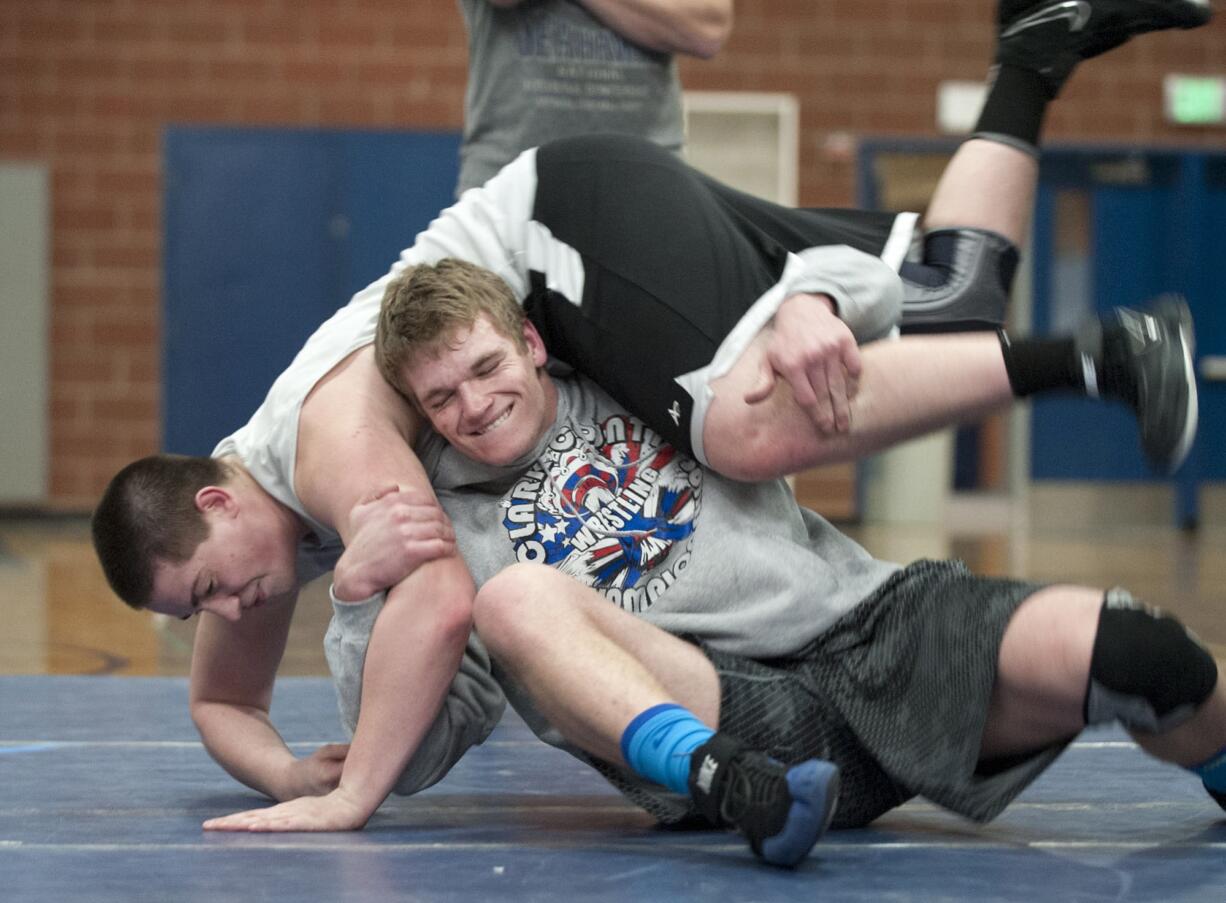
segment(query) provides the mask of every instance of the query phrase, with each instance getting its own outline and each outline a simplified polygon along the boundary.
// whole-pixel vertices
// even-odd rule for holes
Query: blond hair
[[[383,377],[409,399],[414,397],[400,375],[407,364],[423,353],[428,354],[460,328],[471,328],[483,314],[487,317],[497,332],[512,340],[522,352],[527,346],[523,334],[524,312],[507,283],[491,271],[458,259],[446,258],[433,265],[418,265],[410,268],[389,283],[383,297],[375,340],[375,360]]]

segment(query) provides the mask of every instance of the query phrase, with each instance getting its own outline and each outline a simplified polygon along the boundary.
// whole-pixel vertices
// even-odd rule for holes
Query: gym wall
[[[452,2],[229,0],[127,0],[121,3],[0,0],[0,160],[45,165],[51,185],[48,504],[64,509],[89,508],[109,476],[126,461],[161,447],[164,147],[170,126],[200,126],[457,131],[461,124],[466,48],[459,11]],[[847,204],[853,200],[855,137],[862,135],[933,135],[937,84],[946,79],[980,79],[992,44],[993,3],[943,0],[737,0],[733,38],[712,62],[685,61],[682,80],[691,90],[790,91],[800,100],[800,203]],[[1162,74],[1226,72],[1226,15],[1198,33],[1152,36],[1079,73],[1049,118],[1050,139],[1214,146],[1222,143],[1222,132],[1165,126],[1160,115]],[[219,366],[243,366],[217,348]]]

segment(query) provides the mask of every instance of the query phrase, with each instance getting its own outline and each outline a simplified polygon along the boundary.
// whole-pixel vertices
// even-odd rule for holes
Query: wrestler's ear
[[[536,367],[544,367],[548,356],[543,340],[533,324],[525,319],[523,327],[523,336],[529,353]]]

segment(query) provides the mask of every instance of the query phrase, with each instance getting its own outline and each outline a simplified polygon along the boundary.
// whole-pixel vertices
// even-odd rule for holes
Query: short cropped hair
[[[188,560],[208,535],[210,528],[195,503],[196,492],[206,486],[223,484],[234,474],[233,468],[216,458],[159,454],[140,459],[126,466],[111,480],[94,512],[91,522],[93,544],[107,580],[114,592],[133,609],[144,609],[151,601],[155,570],[160,562],[177,564]]]
[[[415,401],[409,388],[401,381],[400,370],[418,355],[431,351],[458,328],[470,328],[485,314],[500,334],[513,340],[520,351],[527,348],[523,335],[524,311],[507,283],[491,271],[458,259],[446,258],[433,265],[418,265],[410,268],[389,283],[385,291],[376,332],[375,349],[376,363],[383,377],[409,399]]]

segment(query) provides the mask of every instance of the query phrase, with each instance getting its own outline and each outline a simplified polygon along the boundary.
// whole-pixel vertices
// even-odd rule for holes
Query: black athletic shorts
[[[706,367],[729,332],[756,301],[779,281],[790,253],[817,246],[846,245],[876,256],[882,253],[898,218],[896,214],[842,209],[791,209],[736,191],[696,171],[674,155],[649,143],[621,136],[600,135],[561,140],[538,148],[536,162],[538,180],[533,215],[558,240],[578,251],[584,268],[584,290],[578,302],[548,289],[536,273],[524,307],[552,354],[591,378],[680,449],[694,454],[690,428],[696,401],[675,381],[678,376]],[[699,402],[699,430],[706,404]]]
[[[993,818],[1058,756],[1068,743],[1058,743],[1006,762],[981,763],[979,749],[996,674],[1000,642],[1017,605],[1041,587],[1028,582],[974,576],[959,562],[918,562],[900,572],[795,656],[759,662],[705,648],[721,679],[720,729],[790,765],[816,756],[836,762],[841,772],[840,794],[834,824],[839,827],[860,827],[916,795],[979,822]],[[694,816],[686,799],[663,791],[616,768],[589,760],[627,797],[666,824]]]

